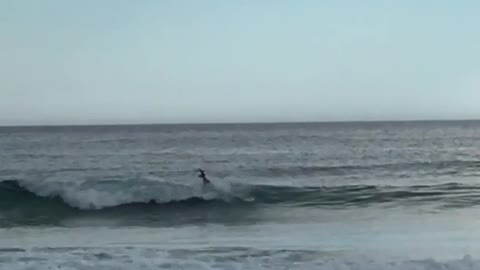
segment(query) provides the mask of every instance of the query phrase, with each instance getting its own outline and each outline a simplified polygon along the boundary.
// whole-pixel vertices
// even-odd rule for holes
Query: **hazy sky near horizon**
[[[439,0],[414,1],[370,0],[308,0],[272,1],[240,0],[234,1],[212,0],[144,0],[140,1],[120,0],[43,0],[0,0],[0,125],[209,122],[390,120],[480,118],[480,2]]]

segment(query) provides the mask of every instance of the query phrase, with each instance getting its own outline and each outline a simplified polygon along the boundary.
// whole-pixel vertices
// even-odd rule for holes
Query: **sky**
[[[0,0],[0,125],[122,124],[161,123],[336,121],[475,119],[480,117],[480,2],[471,0],[458,1],[444,0],[377,0],[282,0],[201,0],[81,0]]]

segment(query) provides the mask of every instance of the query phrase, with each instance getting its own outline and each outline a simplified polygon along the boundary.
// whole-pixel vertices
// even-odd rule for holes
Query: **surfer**
[[[209,184],[211,183],[209,179],[207,178],[204,170],[200,169],[197,170],[199,173],[198,177],[202,179],[204,186],[205,184]]]

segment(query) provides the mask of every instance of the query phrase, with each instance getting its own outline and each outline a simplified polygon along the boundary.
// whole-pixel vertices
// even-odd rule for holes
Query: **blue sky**
[[[213,122],[326,121],[440,119],[480,118],[480,16],[480,3],[475,1],[383,1],[306,0],[290,1],[156,0],[131,1],[123,0],[84,1],[62,0],[0,0],[0,125]]]

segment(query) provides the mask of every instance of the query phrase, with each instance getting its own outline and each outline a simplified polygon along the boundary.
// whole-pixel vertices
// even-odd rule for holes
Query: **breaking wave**
[[[0,209],[28,207],[47,207],[52,206],[72,208],[79,210],[96,210],[120,207],[134,204],[165,205],[213,203],[230,204],[281,204],[289,206],[306,207],[360,207],[375,204],[392,204],[404,202],[415,203],[435,203],[443,207],[465,207],[480,204],[480,186],[451,183],[436,185],[420,185],[399,187],[391,186],[355,185],[320,187],[277,186],[263,185],[226,184],[206,186],[182,184],[159,181],[144,180],[134,181],[87,181],[79,183],[71,183],[33,182],[14,180],[0,182]]]

